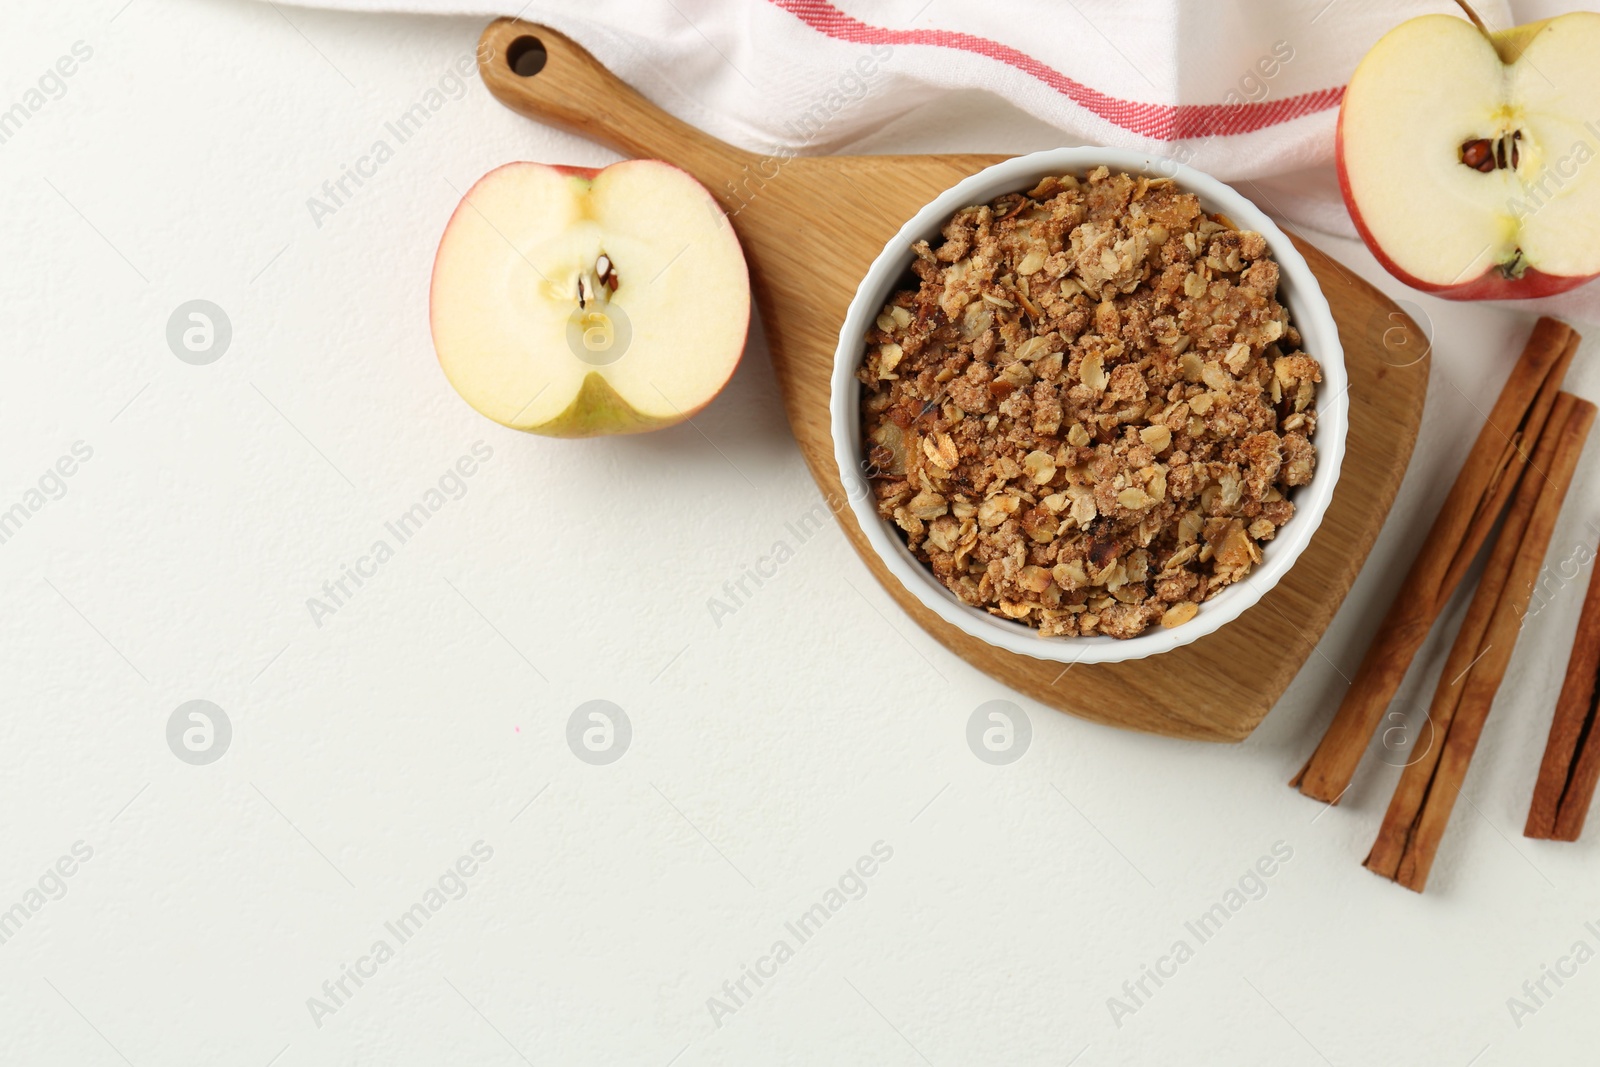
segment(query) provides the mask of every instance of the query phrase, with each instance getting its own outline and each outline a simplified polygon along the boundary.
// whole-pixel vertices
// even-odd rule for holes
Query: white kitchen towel
[[[1334,131],[1343,87],[1358,61],[1383,33],[1419,13],[1462,14],[1453,0],[1007,0],[604,0],[581,5],[542,0],[302,0],[306,5],[361,10],[516,16],[551,26],[578,41],[618,76],[668,111],[728,142],[763,152],[823,153],[838,150],[901,114],[963,91],[993,94],[1062,131],[1062,144],[1096,143],[1167,155],[1233,183],[1270,213],[1300,225],[1354,238],[1333,171]],[[1558,13],[1557,0],[1479,0],[1473,5],[1490,27],[1505,27]],[[1514,306],[1600,321],[1599,284],[1566,296]]]

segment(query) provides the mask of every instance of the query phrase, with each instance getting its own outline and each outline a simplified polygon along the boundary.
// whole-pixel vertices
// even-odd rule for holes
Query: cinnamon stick
[[[1595,704],[1591,703],[1586,737],[1580,744],[1579,757],[1575,764],[1559,809],[1551,839],[1575,843],[1580,837],[1600,775],[1600,736],[1594,729],[1598,713]]]
[[[1395,879],[1414,826],[1434,782],[1444,746],[1465,690],[1464,677],[1483,651],[1483,644],[1522,549],[1525,536],[1544,489],[1543,479],[1534,473],[1520,482],[1517,494],[1486,563],[1481,578],[1440,675],[1428,713],[1432,742],[1429,748],[1406,766],[1396,787],[1376,839],[1364,863],[1371,871]],[[1569,394],[1561,394],[1554,406],[1545,432],[1537,441],[1531,465],[1535,471],[1548,471],[1552,466],[1565,425],[1569,422],[1576,400]]]
[[[1570,330],[1566,347],[1545,378],[1530,408],[1521,431],[1505,444],[1495,474],[1491,479],[1482,504],[1475,514],[1463,543],[1447,573],[1442,588],[1456,589],[1465,575],[1510,498],[1542,432],[1570,365],[1580,345],[1581,336]]]
[[[1565,324],[1550,318],[1540,318],[1476,440],[1411,569],[1376,634],[1328,730],[1303,769],[1291,782],[1304,794],[1333,805],[1343,796],[1376,728],[1425,638],[1488,536],[1526,467],[1528,456],[1545,425],[1566,367],[1577,347],[1577,335]]]
[[[1507,526],[1527,510],[1518,544],[1483,632],[1461,677],[1440,677],[1441,689],[1461,688],[1437,746],[1439,751],[1420,807],[1408,827],[1394,880],[1418,893],[1424,889],[1441,840],[1485,724],[1512,657],[1523,620],[1581,451],[1595,420],[1596,406],[1563,393],[1556,401],[1532,463],[1508,515]],[[1548,465],[1538,462],[1548,453]],[[1389,827],[1393,806],[1384,827]],[[1544,445],[1553,440],[1552,452]]]
[[[1597,688],[1600,672],[1600,580],[1591,575],[1562,689],[1558,699],[1524,831],[1526,837],[1573,841],[1580,835],[1600,771],[1600,736],[1595,730]]]

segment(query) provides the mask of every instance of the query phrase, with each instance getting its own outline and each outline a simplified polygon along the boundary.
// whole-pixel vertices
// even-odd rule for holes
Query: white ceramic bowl
[[[1348,422],[1347,376],[1336,324],[1313,273],[1285,234],[1254,204],[1215,178],[1161,157],[1107,148],[1087,147],[1048,150],[1006,160],[967,178],[934,199],[904,225],[870,267],[850,305],[840,334],[831,383],[831,424],[837,462],[850,507],[871,545],[897,580],[935,614],[969,635],[1011,652],[1062,663],[1107,663],[1138,659],[1179,647],[1212,633],[1250,608],[1286,573],[1311,540],[1331,500],[1343,458]],[[1196,618],[1171,630],[1155,626],[1138,636],[1122,640],[1103,636],[1041,638],[1033,628],[962,603],[909,551],[896,528],[877,514],[865,477],[860,421],[861,386],[854,376],[863,358],[867,329],[908,273],[915,241],[936,239],[947,220],[963,207],[984,203],[1008,192],[1025,192],[1045,176],[1072,173],[1080,176],[1103,164],[1113,171],[1173,178],[1181,189],[1197,194],[1207,212],[1224,214],[1238,228],[1262,233],[1281,272],[1279,295],[1303,339],[1302,349],[1321,363],[1324,379],[1318,390],[1317,467],[1311,482],[1294,490],[1295,515],[1263,549],[1263,561],[1244,579],[1202,604]]]

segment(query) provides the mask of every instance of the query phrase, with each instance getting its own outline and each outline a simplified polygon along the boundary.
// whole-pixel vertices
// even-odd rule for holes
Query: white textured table
[[[441,379],[427,338],[426,287],[435,241],[461,190],[509,158],[601,164],[602,150],[526,122],[447,74],[475,45],[479,22],[344,16],[217,1],[28,2],[9,5],[0,39],[0,109],[24,103],[0,147],[7,210],[0,299],[8,315],[0,393],[0,573],[4,599],[0,805],[0,1062],[52,1064],[519,1064],[979,1063],[1502,1064],[1569,1061],[1594,1042],[1600,969],[1564,960],[1578,941],[1600,949],[1599,843],[1528,843],[1519,833],[1579,596],[1559,591],[1531,623],[1423,899],[1359,868],[1397,772],[1374,758],[1341,808],[1323,813],[1284,785],[1327,720],[1363,643],[1528,328],[1527,316],[1408,297],[1434,318],[1440,354],[1421,440],[1398,507],[1350,601],[1283,702],[1248,743],[1230,749],[1114,733],[1022,701],[1032,740],[1020,761],[995,767],[968,750],[967,720],[987,700],[1018,699],[935,646],[896,612],[832,528],[801,542],[789,528],[818,498],[790,439],[759,338],[728,391],[691,427],[624,441],[554,442],[504,432],[470,412]],[[857,150],[1025,150],[1055,143],[1045,128],[964,99],[953,115],[915,114]],[[568,718],[591,699],[624,709],[632,735],[622,759],[592,766],[568,748]],[[213,302],[232,325],[226,351],[204,366],[176,359],[166,334],[174,310],[195,299]],[[1596,539],[1600,471],[1588,456],[1551,558]],[[794,556],[719,621],[706,606],[782,539]],[[385,127],[444,78],[438,109],[402,142]],[[1352,243],[1327,247],[1392,294],[1405,295]],[[209,749],[201,720],[169,721],[191,699],[214,702]],[[1523,988],[1549,965],[1571,975],[1536,1003]],[[1593,343],[1571,384],[1600,398]],[[387,527],[420,501],[429,518],[403,540]],[[71,75],[26,95],[79,41]]]

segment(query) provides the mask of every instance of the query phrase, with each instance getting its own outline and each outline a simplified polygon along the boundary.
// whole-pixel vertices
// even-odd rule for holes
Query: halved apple
[[[1358,65],[1343,97],[1338,126],[1337,157],[1341,185],[1350,213],[1368,246],[1391,273],[1414,287],[1452,299],[1496,299],[1543,296],[1565,291],[1600,275],[1600,166],[1592,162],[1600,152],[1600,15],[1584,11],[1492,34],[1479,22],[1439,14],[1412,18],[1384,36]]]
[[[573,437],[648,431],[681,422],[701,410],[725,386],[741,357],[748,329],[750,297],[747,267],[735,233],[711,195],[687,173],[665,162],[639,159],[593,170],[514,161],[489,172],[469,190],[446,226],[435,260],[430,297],[431,332],[441,367],[453,387],[475,410],[508,427],[540,434]]]

